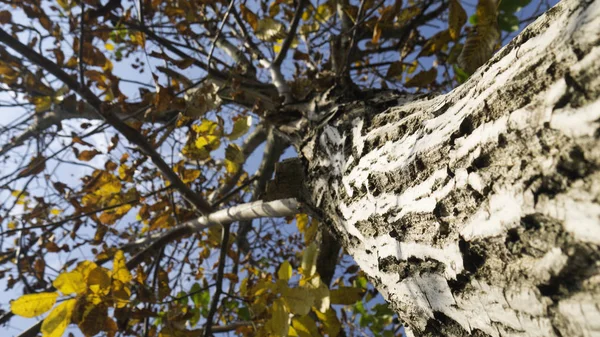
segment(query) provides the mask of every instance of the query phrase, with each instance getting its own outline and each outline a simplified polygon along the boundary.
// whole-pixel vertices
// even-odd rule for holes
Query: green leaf
[[[244,117],[241,117],[237,119],[234,123],[232,131],[227,137],[230,140],[235,140],[242,136],[248,131],[252,124],[252,116],[248,116]]]
[[[502,0],[499,5],[498,9],[507,13],[514,13],[520,10],[531,2],[531,0]]]
[[[363,295],[365,294],[365,290],[361,288],[349,287],[341,287],[337,289],[330,289],[330,299],[332,304],[336,304],[349,305],[354,304],[358,301],[362,299]]]
[[[511,32],[518,31],[519,29],[519,23],[520,21],[518,17],[511,13],[501,13],[498,18],[498,24],[500,29],[504,31]]]
[[[279,298],[274,301],[272,307],[272,313],[271,318],[267,324],[271,331],[273,335],[278,336],[284,337],[288,336],[289,324],[289,312],[286,307],[283,299]]]
[[[316,263],[318,248],[315,242],[313,240],[304,251],[301,265],[303,276],[308,277],[313,276],[316,272]]]
[[[284,287],[281,291],[282,296],[287,306],[293,314],[301,315],[305,315],[309,313],[315,299],[314,295],[310,289],[301,287],[295,288]]]
[[[292,325],[298,334],[299,337],[320,337],[321,335],[318,330],[317,326],[314,320],[308,315],[306,315],[299,317],[294,317],[292,321]]]

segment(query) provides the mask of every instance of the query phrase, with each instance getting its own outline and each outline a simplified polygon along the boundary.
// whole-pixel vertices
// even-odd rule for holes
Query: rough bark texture
[[[446,95],[423,97],[385,93],[367,101],[342,104],[329,122],[311,133],[300,148],[307,171],[309,202],[331,227],[349,252],[406,323],[408,336],[600,336],[600,73],[600,1],[565,0],[536,21],[476,73],[468,82]]]

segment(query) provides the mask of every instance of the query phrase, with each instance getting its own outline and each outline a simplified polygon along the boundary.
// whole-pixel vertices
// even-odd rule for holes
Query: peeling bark
[[[307,169],[307,202],[333,230],[344,246],[406,323],[408,336],[600,336],[600,81],[600,1],[565,0],[536,21],[485,65],[466,83],[448,94],[432,97],[384,92],[371,99],[338,105],[333,118],[307,135],[298,148]]]

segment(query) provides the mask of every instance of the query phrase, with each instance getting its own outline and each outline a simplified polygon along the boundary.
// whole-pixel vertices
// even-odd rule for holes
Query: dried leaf
[[[426,71],[422,71],[418,73],[413,77],[405,83],[405,87],[425,87],[434,82],[437,76],[437,68],[432,68]]]
[[[0,11],[0,24],[6,24],[12,21],[12,16],[10,12],[6,10],[2,10],[4,11]]]
[[[89,161],[95,157],[96,155],[101,154],[101,152],[94,149],[95,150],[86,150],[82,151],[77,155],[77,159],[78,159],[82,161]]]

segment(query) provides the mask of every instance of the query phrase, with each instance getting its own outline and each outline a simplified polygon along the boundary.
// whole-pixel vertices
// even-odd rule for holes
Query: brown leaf
[[[409,88],[410,87],[425,87],[434,82],[437,76],[437,68],[432,68],[426,71],[422,71],[418,73],[412,78],[405,83],[405,87]]]
[[[37,156],[39,157],[33,157],[28,166],[19,172],[18,177],[21,178],[37,174],[41,172],[45,169],[46,158],[42,156]]]
[[[89,161],[95,157],[97,155],[102,153],[98,151],[94,149],[95,150],[86,150],[82,151],[77,155],[77,159],[81,160],[82,161]]]
[[[0,24],[6,24],[10,22],[12,18],[12,16],[10,12],[6,10],[2,10],[4,11],[0,11]]]

